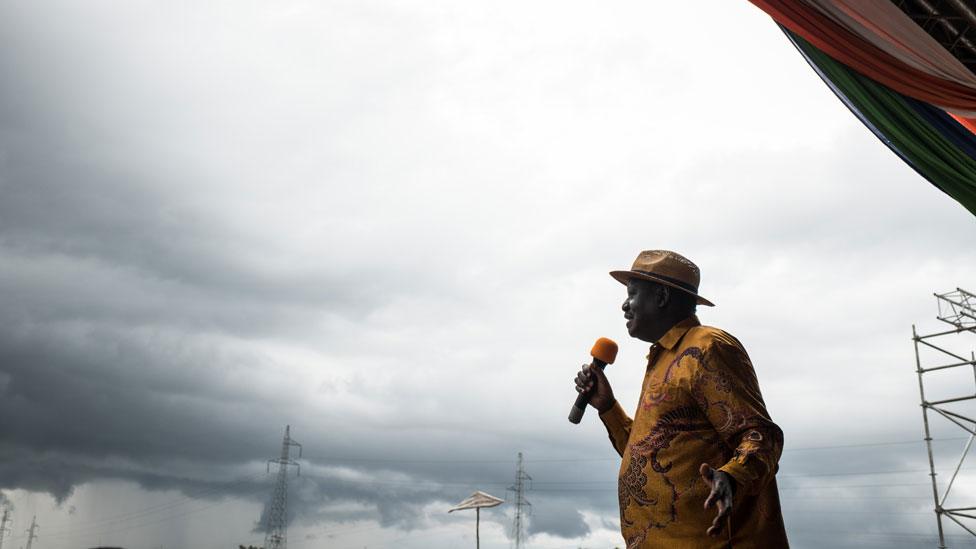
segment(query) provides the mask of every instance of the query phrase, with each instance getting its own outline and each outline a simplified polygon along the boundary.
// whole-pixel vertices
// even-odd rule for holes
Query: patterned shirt
[[[621,527],[628,549],[784,549],[788,547],[775,478],[784,435],[767,413],[750,359],[739,341],[728,333],[712,327],[702,326],[695,315],[675,325],[651,348],[639,402],[634,418],[629,418],[618,403],[601,415],[613,445],[622,458],[618,484]],[[710,538],[706,533],[718,510],[702,508],[710,490],[698,471],[704,462],[734,477],[736,486],[730,522],[719,538]]]

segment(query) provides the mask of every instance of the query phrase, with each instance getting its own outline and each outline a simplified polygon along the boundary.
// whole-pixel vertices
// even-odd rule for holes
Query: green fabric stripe
[[[912,163],[916,170],[934,185],[964,206],[968,210],[976,216],[976,161],[945,138],[913,109],[901,95],[874,81],[855,72],[827,55],[798,36],[792,36],[803,51],[881,133],[890,140],[891,144]]]

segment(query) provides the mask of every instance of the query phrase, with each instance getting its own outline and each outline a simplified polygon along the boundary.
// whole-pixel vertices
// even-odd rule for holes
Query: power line
[[[46,534],[47,539],[62,538],[95,537],[140,529],[145,527],[168,522],[175,519],[198,514],[204,511],[218,507],[228,502],[225,500],[182,512],[174,515],[122,527],[112,528],[112,523],[102,526],[95,524],[83,524],[78,528],[71,528],[60,530],[54,534]],[[265,486],[260,486],[255,489],[242,493],[246,495],[265,490]],[[127,519],[114,522],[118,523],[124,523],[135,519]],[[17,538],[12,538],[10,540],[23,539],[23,535]]]
[[[377,458],[362,456],[344,456],[322,455],[319,459],[330,462],[386,463],[513,463],[513,459],[507,458],[472,459],[456,458],[438,458],[434,459],[422,458],[415,459],[399,458]],[[810,446],[791,448],[784,448],[783,453],[801,451],[830,450],[839,449],[903,445],[924,444],[923,440],[900,440],[898,441],[882,441],[876,442]],[[618,456],[610,457],[552,458],[541,458],[525,459],[523,463],[593,462],[608,461],[620,461]],[[949,437],[940,439],[933,439],[933,442],[941,442],[963,440],[968,437]]]
[[[905,440],[903,441],[880,442],[870,443],[860,443],[836,445],[824,446],[816,446],[792,448],[785,448],[783,452],[796,451],[805,451],[826,450],[852,448],[872,447],[887,446],[904,445],[924,444],[924,440]],[[969,437],[948,437],[936,440],[939,442],[950,441],[967,440]],[[933,442],[937,441],[933,438]]]
[[[264,490],[263,485],[247,490],[239,491],[234,488],[248,483],[259,477],[263,477],[267,474],[262,472],[239,480],[226,485],[210,488],[177,499],[124,513],[103,517],[74,524],[55,525],[54,533],[49,532],[45,537],[52,538],[68,536],[85,535],[84,530],[97,530],[103,527],[110,527],[115,523],[123,523],[143,518],[186,505],[196,504],[203,498],[194,496],[223,497],[232,494],[250,495],[258,490]],[[150,525],[165,522],[169,518],[165,518],[161,520],[144,523]],[[203,508],[208,508],[225,503],[221,501]],[[172,516],[179,517],[194,513],[192,512]],[[10,539],[24,539],[24,535]],[[129,530],[133,528],[125,528],[117,531]]]
[[[226,485],[218,486],[190,493],[179,499],[140,509],[102,518],[52,534],[48,533],[48,537],[55,537],[102,534],[131,530],[193,514],[226,503],[220,502],[156,520],[103,530],[100,525],[119,525],[197,502],[203,497],[236,492],[235,487],[246,484],[259,475],[253,475]],[[383,481],[350,482],[357,485],[420,487],[435,489],[452,485],[467,486],[475,483],[469,480],[456,482],[432,480],[428,481]],[[778,475],[779,478],[810,478],[842,476],[865,476],[925,472],[917,469],[879,471],[851,471]],[[476,460],[460,459],[414,460],[350,458],[361,462],[442,463],[512,463],[507,459],[480,459]],[[543,481],[533,483],[545,487],[535,489],[544,492],[569,491],[602,491],[571,486],[582,484],[598,483],[603,481]],[[919,441],[890,441],[839,445],[802,447],[788,450],[799,451],[919,444]],[[522,463],[540,463],[614,461],[620,458],[603,458],[522,459]],[[883,485],[836,485],[837,488],[874,487],[886,489],[896,486],[907,486],[911,484]],[[781,490],[821,490],[834,487],[814,486],[810,487],[781,487]],[[499,485],[508,484],[502,480],[477,483]],[[258,490],[245,490],[236,495],[246,496]],[[345,480],[321,476],[317,478],[341,482]],[[939,439],[943,441],[959,440],[966,437]],[[830,499],[832,498],[807,497],[799,499]],[[894,496],[879,499],[901,499]],[[0,530],[0,541],[4,534]],[[277,463],[276,459],[268,463]],[[615,481],[604,481],[609,484]]]
[[[223,485],[212,487],[185,495],[179,498],[157,504],[147,507],[114,515],[105,516],[85,522],[85,524],[94,525],[101,523],[123,522],[127,520],[131,520],[154,514],[184,505],[192,504],[211,497],[222,497],[232,493],[236,493],[235,487],[245,485],[267,474],[263,472],[247,476]],[[250,493],[254,490],[246,490],[241,493]],[[72,525],[66,525],[69,529]],[[55,528],[61,529],[60,525]]]
[[[87,536],[101,535],[126,531],[164,522],[185,516],[197,514],[204,510],[220,506],[224,501],[213,504],[161,519],[142,523],[120,528],[87,532],[83,533],[76,528],[50,535],[51,538]],[[804,500],[834,500],[889,499],[920,499],[908,497],[887,497],[875,498],[853,497],[833,497],[816,496],[812,497],[792,498],[788,497],[783,500],[799,499]],[[535,488],[536,491],[550,492],[565,491],[603,491],[608,493],[612,492],[613,488],[595,488],[543,489]],[[836,485],[837,488],[860,487],[889,487],[893,485]],[[579,482],[614,482],[612,481],[578,481]],[[563,484],[556,481],[550,481],[551,484]],[[566,485],[576,481],[566,481]],[[252,493],[258,491],[252,489]],[[494,484],[501,484],[500,481]]]

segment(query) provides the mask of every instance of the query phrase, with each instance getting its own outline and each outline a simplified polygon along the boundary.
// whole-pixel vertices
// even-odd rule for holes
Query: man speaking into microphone
[[[589,396],[589,404],[596,408],[622,461],[618,481],[621,527],[628,549],[786,549],[788,545],[775,478],[783,443],[783,431],[771,420],[763,402],[755,372],[746,351],[735,337],[717,328],[701,325],[696,315],[696,305],[714,306],[698,293],[700,275],[698,267],[683,256],[667,250],[641,251],[630,270],[610,272],[611,276],[628,287],[622,307],[629,335],[652,344],[637,408],[632,419],[617,402],[603,370],[585,366],[576,377],[576,391]]]

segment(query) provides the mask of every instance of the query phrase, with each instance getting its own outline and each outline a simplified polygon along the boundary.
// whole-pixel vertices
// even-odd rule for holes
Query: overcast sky
[[[259,523],[272,489],[264,462],[278,454],[285,424],[303,447],[302,476],[291,481],[289,546],[305,548],[465,548],[473,546],[473,515],[445,511],[477,488],[504,498],[521,450],[533,482],[530,548],[606,548],[620,544],[615,487],[618,460],[593,412],[577,427],[566,422],[576,371],[598,335],[622,343],[609,375],[624,408],[634,409],[645,364],[646,344],[628,338],[619,307],[625,292],[606,272],[627,267],[641,249],[671,248],[700,264],[703,294],[718,304],[699,316],[739,337],[752,356],[769,410],[787,438],[779,479],[790,540],[796,548],[936,546],[910,330],[936,331],[934,292],[975,286],[974,217],[898,160],[833,97],[768,17],[744,0],[683,3],[377,1],[71,2],[0,2],[0,489],[13,505],[12,531],[3,547],[21,547],[33,514],[41,526],[37,549],[115,545],[130,549],[234,547],[264,540]],[[512,509],[507,503],[482,517],[482,547],[508,548]],[[936,457],[944,470],[962,449],[961,432],[937,424]],[[976,503],[976,474],[963,468],[955,503]],[[939,390],[967,394],[973,379],[945,376]],[[952,547],[976,547],[951,526]],[[968,354],[973,341],[952,342]]]

